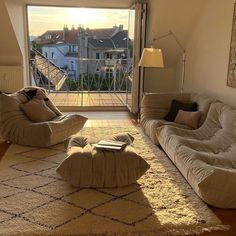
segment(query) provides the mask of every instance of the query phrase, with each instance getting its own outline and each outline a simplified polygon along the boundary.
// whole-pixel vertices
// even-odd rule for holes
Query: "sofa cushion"
[[[179,110],[176,117],[175,118],[174,122],[180,124],[186,125],[190,127],[191,128],[196,129],[198,128],[199,120],[201,117],[201,112],[199,111],[191,112],[187,111]]]
[[[194,103],[184,103],[180,101],[174,99],[171,104],[171,105],[170,109],[168,113],[164,118],[166,121],[170,121],[172,122],[174,121],[177,114],[180,109],[186,111],[197,111],[197,105],[198,107],[197,103],[193,102]]]
[[[152,141],[154,144],[159,145],[159,143],[157,135],[157,130],[158,128],[163,126],[174,127],[178,127],[184,129],[190,129],[190,127],[172,122],[171,122],[161,119],[155,120],[157,119],[146,119],[141,121],[141,124],[144,131]]]
[[[21,108],[29,119],[34,122],[41,122],[48,121],[56,117],[57,116],[46,104],[44,100],[40,99],[32,98],[29,102],[20,105]]]
[[[191,94],[190,99],[191,102],[196,102],[198,105],[198,111],[201,111],[201,115],[202,114],[199,122],[199,126],[201,126],[204,122],[206,118],[211,104],[215,102],[217,102],[216,99],[211,98],[204,95],[195,94]]]
[[[57,169],[57,171],[63,178],[74,186],[81,187],[119,187],[128,185],[134,183],[138,179],[149,169],[149,165],[142,157],[138,155],[130,144],[133,140],[132,135],[126,134],[126,138],[123,134],[115,137],[111,137],[112,140],[127,141],[127,145],[123,151],[104,151],[93,147],[89,137],[78,136],[73,138],[73,139],[69,144],[68,156],[60,165]]]

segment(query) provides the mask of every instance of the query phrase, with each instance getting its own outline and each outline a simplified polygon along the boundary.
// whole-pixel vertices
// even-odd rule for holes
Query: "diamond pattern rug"
[[[63,144],[56,145],[49,148],[35,148],[16,145],[11,145],[0,164],[0,235],[76,235],[105,236],[109,235],[116,236],[182,235],[192,234],[215,230],[226,230],[228,226],[223,226],[220,221],[197,196],[168,158],[159,148],[152,144],[140,130],[133,126],[128,127],[90,128],[84,128],[80,133],[100,137],[121,132],[130,132],[135,138],[134,146],[136,150],[151,166],[149,170],[138,182],[126,187],[113,189],[97,189],[75,188],[64,182],[55,171],[58,165],[66,156]]]

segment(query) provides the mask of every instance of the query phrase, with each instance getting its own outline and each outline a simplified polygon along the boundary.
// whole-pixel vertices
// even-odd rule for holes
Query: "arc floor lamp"
[[[162,51],[163,50],[154,48],[153,47],[152,45],[151,48],[144,48],[142,53],[141,58],[139,62],[139,66],[144,67],[157,67],[162,68],[164,67]],[[181,86],[180,90],[181,94],[183,92],[185,76],[185,72],[186,56],[186,51],[185,49],[177,38],[175,34],[171,31],[169,31],[169,32],[163,35],[156,38],[153,38],[153,42],[158,41],[167,37],[172,36],[179,47],[180,48],[183,55],[182,60],[183,65],[182,69]]]

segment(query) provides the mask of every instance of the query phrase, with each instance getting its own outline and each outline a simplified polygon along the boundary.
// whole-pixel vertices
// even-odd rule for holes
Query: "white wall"
[[[0,44],[0,65],[13,65],[13,66],[22,64],[22,56],[16,37],[14,33],[13,27],[10,20],[6,7],[3,1],[0,1],[0,27],[1,31]]]
[[[188,52],[186,76],[185,91],[197,92],[209,95],[235,106],[236,106],[236,88],[226,87],[229,56],[230,45],[232,24],[234,4],[235,0],[207,0],[195,26],[193,33],[188,44],[187,51]]]
[[[23,81],[24,86],[25,85],[29,84],[29,67],[28,60],[29,62],[28,51],[28,47],[27,28],[26,9],[25,5],[24,5],[17,0],[5,0],[5,4],[12,24],[17,40],[17,44],[18,44],[21,51],[22,59],[23,73],[22,77]]]
[[[148,8],[147,31],[147,46],[151,46],[153,37],[158,37],[166,33],[170,30],[174,32],[183,46],[186,47],[186,44],[191,34],[193,25],[194,25],[198,15],[205,1],[203,0],[150,0]],[[159,92],[178,91],[180,87],[181,72],[180,74],[179,72],[183,66],[179,62],[181,59],[181,51],[172,37],[169,37],[154,43],[154,46],[163,49],[163,53],[165,69],[149,68],[145,68],[145,92]]]

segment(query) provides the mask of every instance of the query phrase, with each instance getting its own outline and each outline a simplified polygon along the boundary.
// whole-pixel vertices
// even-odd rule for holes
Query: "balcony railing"
[[[59,92],[74,93],[76,92],[81,94],[86,93],[113,93],[122,98],[123,105],[127,103],[130,95],[132,84],[130,77],[132,66],[132,59],[102,59],[76,58],[65,65],[61,67],[57,66],[63,63],[55,59],[50,60],[40,55],[36,55],[31,61],[31,65],[32,83],[40,87],[46,88],[51,93]]]

